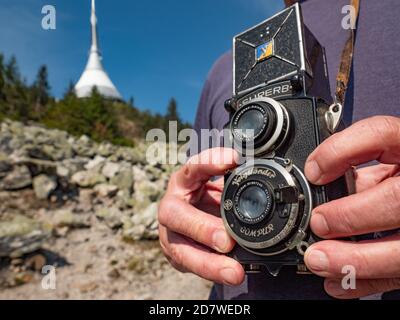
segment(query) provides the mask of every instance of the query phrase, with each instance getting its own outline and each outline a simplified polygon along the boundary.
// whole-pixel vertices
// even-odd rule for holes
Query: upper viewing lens
[[[253,138],[257,136],[262,132],[265,127],[265,115],[260,112],[259,110],[255,109],[250,109],[242,114],[237,123],[237,130],[242,130],[241,134],[243,138],[248,139]]]

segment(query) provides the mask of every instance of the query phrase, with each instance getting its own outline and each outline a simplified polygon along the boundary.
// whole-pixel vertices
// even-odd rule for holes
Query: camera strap
[[[357,22],[359,13],[360,0],[351,0],[351,5],[353,9],[351,13],[351,25],[349,29],[349,36],[342,51],[339,69],[336,79],[336,89],[334,98],[334,102],[329,108],[329,110],[326,114],[326,121],[329,129],[332,133],[335,132],[342,119],[343,113],[343,108],[345,104],[346,92],[349,84],[354,52]]]

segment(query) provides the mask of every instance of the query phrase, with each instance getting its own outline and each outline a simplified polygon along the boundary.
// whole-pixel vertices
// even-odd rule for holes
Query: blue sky
[[[180,114],[185,120],[193,121],[203,83],[212,64],[219,56],[231,48],[232,36],[265,19],[283,7],[283,0],[134,0],[96,0],[100,45],[104,59],[104,65],[112,80],[126,100],[134,96],[136,106],[163,113],[170,98],[177,98]],[[47,64],[49,71],[49,78],[53,94],[57,97],[61,97],[70,81],[77,81],[86,63],[90,37],[89,20],[91,0],[0,0],[0,51],[8,57],[12,54],[16,55],[22,73],[30,83],[34,77],[40,64]],[[46,31],[41,28],[41,9],[46,3],[56,6],[57,26],[56,30]]]

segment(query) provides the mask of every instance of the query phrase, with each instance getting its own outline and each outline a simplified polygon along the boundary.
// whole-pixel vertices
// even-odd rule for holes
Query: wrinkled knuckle
[[[326,151],[330,157],[335,158],[335,160],[339,156],[341,148],[342,148],[341,139],[338,138],[341,137],[337,134],[338,135],[333,135],[331,140],[329,141],[331,142],[327,144],[327,147]]]
[[[160,227],[159,230],[159,241],[160,247],[164,254],[164,255],[169,256],[169,251],[168,246],[169,248],[169,243],[167,235],[164,228],[164,230],[163,231]]]
[[[369,294],[379,293],[382,292],[387,291],[386,287],[388,286],[387,281],[383,280],[382,281],[376,280],[371,280],[369,281],[365,281],[364,285],[366,290],[368,293]]]
[[[387,179],[389,186],[387,193],[387,199],[385,200],[392,201],[393,201],[394,204],[397,204],[396,208],[397,207],[398,207],[400,203],[400,177],[392,177]]]
[[[170,197],[166,197],[161,200],[158,212],[158,215],[159,223],[163,225],[168,226],[169,225],[173,215],[175,211],[174,212],[175,208],[176,205],[174,199]]]
[[[335,212],[336,210],[335,214],[330,216],[331,220],[327,222],[329,227],[330,228],[335,229],[339,229],[339,231],[343,233],[350,234],[353,232],[355,227],[353,219],[349,216],[348,212],[343,209],[339,206],[337,206]]]
[[[175,245],[171,245],[169,249],[169,255],[174,264],[176,265],[175,268],[182,267],[184,262],[183,255],[179,247]]]
[[[400,276],[400,258],[397,257],[400,257],[400,243],[399,238],[396,239],[398,240],[394,242],[393,245],[391,252],[392,261],[394,268],[395,271],[396,269],[396,276]]]
[[[160,246],[162,251],[163,251],[164,255],[167,255],[168,251],[167,244],[165,242],[165,238],[164,236],[160,236],[159,241]]]
[[[391,144],[395,141],[398,141],[400,137],[400,122],[397,118],[388,116],[376,116],[378,117],[373,117],[371,121],[367,121],[367,125],[368,125],[370,130],[375,134],[380,137],[383,142],[387,142]]]
[[[184,273],[188,271],[183,267],[184,266],[179,265],[170,257],[166,256],[167,259],[171,266],[178,271]]]
[[[181,266],[176,263],[173,259],[169,258],[168,260],[172,267],[177,270],[180,271],[182,269]]]
[[[386,133],[387,137],[390,141],[398,141],[400,137],[400,120],[394,117],[384,116],[382,117],[381,117],[383,125],[382,124],[383,129]]]
[[[197,220],[192,222],[194,222],[191,226],[190,234],[191,238],[201,242],[204,242],[207,237],[209,228],[209,224],[204,221],[205,220],[195,219]]]
[[[193,171],[192,167],[194,166],[189,162],[187,163],[181,168],[181,172],[185,177],[189,177]]]
[[[326,140],[318,147],[317,147],[316,151],[313,155],[313,160],[317,161],[322,171],[326,171],[327,167],[327,163],[330,163],[330,161],[324,161],[327,159],[333,159],[337,161],[342,160],[343,156],[343,145],[342,140],[343,142],[342,135],[341,137],[342,132],[335,134]]]
[[[388,291],[398,289],[400,288],[400,278],[392,278],[387,280],[388,284],[387,285],[387,289]]]
[[[352,259],[352,263],[355,268],[357,273],[368,274],[370,273],[370,270],[374,270],[370,267],[370,262],[368,256],[366,255],[362,252],[358,250],[354,250],[353,252]]]
[[[211,273],[212,274],[210,269],[209,266],[209,260],[205,259],[203,259],[200,264],[198,269],[197,267],[194,271],[197,275],[203,275],[209,278],[210,278]]]

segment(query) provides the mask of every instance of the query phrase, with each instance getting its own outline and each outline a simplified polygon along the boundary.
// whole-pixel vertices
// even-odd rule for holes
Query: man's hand
[[[400,153],[400,118],[379,116],[363,120],[334,135],[322,143],[309,157],[305,167],[306,177],[314,184],[327,184],[342,175],[351,167],[374,160],[380,161],[378,165],[357,170],[356,175],[356,194],[324,204],[314,209],[311,221],[311,227],[314,233],[323,238],[330,239],[400,228],[400,179],[399,175]],[[305,261],[309,269],[316,274],[326,278],[325,289],[329,294],[338,298],[355,298],[377,293],[400,289],[400,233],[383,239],[357,242],[358,243],[334,240],[327,240],[315,243],[306,251]],[[356,290],[344,290],[341,285],[342,269],[344,265],[352,265],[356,269]]]
[[[167,258],[174,267],[181,271],[189,271],[209,280],[230,285],[240,284],[244,278],[244,270],[238,262],[222,254],[230,251],[233,247],[234,243],[225,230],[222,220],[219,216],[220,201],[223,188],[223,178],[213,182],[208,181],[211,177],[224,175],[226,170],[236,166],[237,154],[231,149],[216,148],[207,150],[192,158],[185,165],[172,175],[165,195],[160,203],[159,214],[159,233],[161,246]]]

